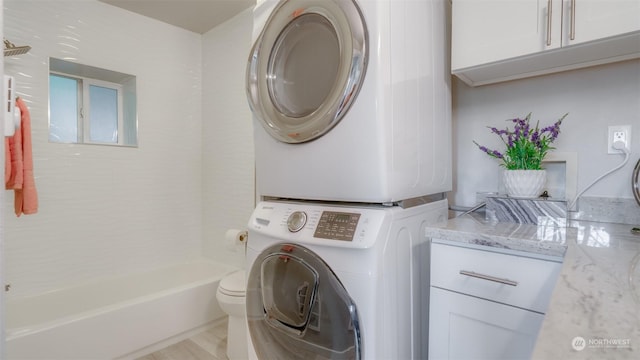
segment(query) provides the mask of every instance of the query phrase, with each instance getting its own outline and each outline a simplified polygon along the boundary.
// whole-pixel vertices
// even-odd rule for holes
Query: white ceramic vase
[[[536,198],[540,196],[546,183],[547,173],[546,175],[546,170],[505,170],[503,176],[503,181],[508,195],[513,197],[524,198]]]

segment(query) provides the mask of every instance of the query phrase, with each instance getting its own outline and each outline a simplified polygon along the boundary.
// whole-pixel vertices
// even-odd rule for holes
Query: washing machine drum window
[[[255,116],[259,119],[268,133],[278,140],[288,143],[298,143],[312,140],[326,133],[342,119],[356,97],[365,75],[367,56],[367,33],[365,23],[359,8],[354,0],[289,0],[280,2],[272,13],[252,50],[247,71],[247,89],[249,101]]]
[[[326,263],[317,255],[310,250],[299,245],[282,243],[274,245],[264,250],[256,259],[250,271],[248,280],[246,305],[249,330],[256,353],[260,359],[361,359],[361,344],[359,324],[356,306],[339,280]]]

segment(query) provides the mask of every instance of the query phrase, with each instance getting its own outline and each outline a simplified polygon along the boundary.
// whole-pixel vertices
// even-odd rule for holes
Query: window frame
[[[137,98],[137,76],[107,69],[83,64],[59,58],[49,57],[49,97],[48,138],[50,143],[71,144],[106,145],[120,147],[139,148],[139,126]],[[108,106],[104,109],[108,117],[99,119],[110,122],[109,118],[117,117],[117,124],[117,129],[106,127],[107,131],[117,131],[117,143],[111,134],[105,132],[92,134],[99,139],[107,141],[91,141],[90,107],[91,95],[87,93],[92,86],[96,86],[106,88],[104,97],[93,98]],[[56,122],[52,123],[51,108],[51,100],[57,97],[58,95],[76,97],[74,101],[78,103],[78,110],[70,106],[65,109],[65,100],[55,105],[63,107],[57,110],[67,114],[69,117],[55,118]],[[53,90],[51,80],[54,76],[63,78],[77,83],[76,94],[57,93],[57,87]],[[76,122],[75,129],[62,127],[62,133],[51,124],[62,125],[69,128]],[[116,110],[109,104],[114,100],[118,102]],[[116,100],[112,96],[112,90],[116,92]],[[75,112],[75,119],[71,119],[72,114],[69,112]],[[76,134],[71,134],[72,130]]]
[[[89,78],[83,78],[82,84],[83,88],[83,99],[90,99],[90,88],[92,85],[109,89],[115,90],[117,95],[117,142],[105,142],[93,141],[90,136],[91,126],[91,119],[90,115],[91,111],[91,104],[90,100],[84,102],[84,106],[81,113],[83,124],[83,131],[84,143],[107,145],[124,145],[124,122],[123,85],[106,81]],[[82,113],[83,111],[86,115],[86,119]]]
[[[86,77],[50,70],[49,76],[53,75],[70,79],[75,80],[77,84],[77,107],[76,111],[77,117],[77,144],[96,144],[103,145],[126,146],[124,143],[124,110],[123,93],[124,89],[123,85],[117,83]],[[117,95],[117,142],[109,142],[93,141],[90,136],[91,126],[91,120],[90,113],[91,109],[90,94],[90,88],[92,85],[109,89],[115,90]]]

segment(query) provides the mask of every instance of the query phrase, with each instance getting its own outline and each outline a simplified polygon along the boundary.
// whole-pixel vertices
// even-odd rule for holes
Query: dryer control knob
[[[297,232],[301,230],[304,226],[305,225],[307,220],[307,216],[305,212],[299,211],[294,211],[289,217],[287,221],[288,230],[291,232]]]

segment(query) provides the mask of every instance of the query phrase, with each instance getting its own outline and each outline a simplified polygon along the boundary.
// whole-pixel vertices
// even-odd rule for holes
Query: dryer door
[[[275,8],[251,51],[247,71],[247,93],[254,116],[261,122],[266,131],[279,141],[290,143],[299,143],[312,140],[326,133],[341,120],[357,96],[365,74],[367,59],[367,31],[361,11],[354,0],[283,0]]]
[[[356,306],[339,280],[326,263],[312,251],[299,245],[282,243],[266,248],[256,259],[249,273],[246,300],[248,325],[255,351],[260,359],[361,359],[361,340]]]

